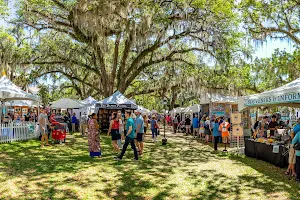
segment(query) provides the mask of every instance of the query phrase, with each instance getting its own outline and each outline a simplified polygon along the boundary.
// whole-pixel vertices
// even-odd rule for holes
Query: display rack
[[[113,109],[107,110],[109,109],[102,109],[100,108],[98,112],[99,128],[103,131],[107,131],[109,128],[109,118],[113,112],[118,112],[118,110]]]

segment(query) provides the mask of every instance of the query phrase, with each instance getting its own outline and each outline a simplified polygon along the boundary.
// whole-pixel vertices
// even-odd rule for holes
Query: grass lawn
[[[41,149],[38,141],[33,140],[8,144],[0,144],[0,199],[127,199],[201,199],[205,200],[224,199],[271,199],[300,199],[300,185],[284,176],[284,170],[262,161],[241,156],[216,154],[211,147],[182,136],[169,136],[167,146],[161,146],[161,142],[153,144],[147,135],[144,154],[138,162],[132,161],[133,151],[129,147],[122,161],[114,161],[110,140],[105,136],[101,136],[101,142],[103,154],[103,159],[91,159],[88,155],[87,148],[87,139],[76,134],[69,137],[66,144],[60,145],[55,145]]]

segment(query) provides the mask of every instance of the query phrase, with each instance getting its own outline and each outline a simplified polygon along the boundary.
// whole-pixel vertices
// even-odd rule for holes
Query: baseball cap
[[[142,110],[141,109],[137,109],[136,112],[138,113],[142,113]]]

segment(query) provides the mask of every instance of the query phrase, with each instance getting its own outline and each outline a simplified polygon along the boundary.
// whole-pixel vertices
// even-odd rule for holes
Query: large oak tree
[[[126,90],[143,71],[152,66],[171,62],[191,64],[185,55],[190,52],[197,53],[200,59],[207,59],[207,56],[221,59],[223,53],[237,43],[232,33],[236,31],[235,17],[233,13],[233,1],[218,0],[213,2],[202,0],[113,0],[109,1],[103,0],[64,0],[23,0],[19,14],[22,23],[39,31],[40,38],[36,48],[37,55],[25,64],[35,65],[36,72],[32,73],[36,78],[50,73],[55,74],[60,73],[72,82],[72,85],[78,89],[85,87],[85,93],[106,96],[111,95],[115,89],[125,92]]]

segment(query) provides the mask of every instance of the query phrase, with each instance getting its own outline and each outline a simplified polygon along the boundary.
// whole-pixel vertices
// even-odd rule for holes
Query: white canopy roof
[[[137,105],[133,102],[124,96],[121,92],[117,91],[114,94],[109,97],[105,99],[99,104],[98,104],[100,108],[109,109],[137,109]]]
[[[36,107],[38,106],[37,103],[33,102],[34,101],[22,100],[16,100],[12,101],[9,101],[5,102],[5,106],[18,106],[22,107],[23,106],[32,107]]]
[[[220,103],[237,104],[238,102],[238,98],[236,97],[228,96],[220,94],[214,93],[216,94],[212,94],[206,93],[206,95],[202,96],[200,99],[200,103],[201,105],[205,104],[214,103]]]
[[[84,100],[82,102],[89,105],[94,105],[98,103],[103,103],[101,101],[97,101],[97,100],[90,96],[88,97]]]
[[[15,100],[27,100],[38,101],[40,100],[38,96],[36,95],[31,94],[24,91],[9,80],[6,76],[2,76],[2,77],[0,80],[0,99],[4,101]]]
[[[300,78],[297,79],[287,84],[275,89],[263,92],[263,93],[253,95],[242,97],[239,98],[238,107],[239,111],[240,111],[248,107],[255,107],[267,105],[268,106],[281,106],[296,107],[300,107]]]
[[[201,108],[201,106],[197,104],[194,105],[189,107],[185,109],[184,110],[183,112],[187,114],[190,114],[200,112]]]
[[[82,108],[87,106],[84,102],[77,100],[66,98],[62,98],[64,99],[60,99],[56,101],[52,102],[51,108],[63,109],[67,109]]]
[[[148,114],[152,112],[151,111],[147,109],[142,106],[139,106],[139,104],[137,109],[139,109],[144,113]]]
[[[129,104],[136,105],[136,104],[124,96],[121,92],[118,91],[116,92],[111,96],[107,98],[102,101],[102,104],[118,104],[116,105],[123,104]]]
[[[179,108],[175,108],[174,113],[183,113],[185,109],[186,108],[177,107]]]

